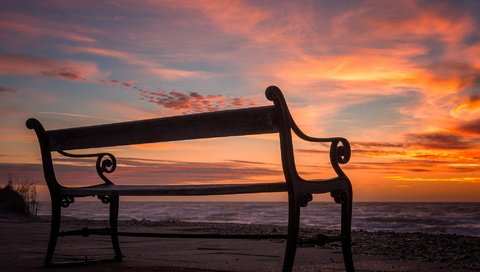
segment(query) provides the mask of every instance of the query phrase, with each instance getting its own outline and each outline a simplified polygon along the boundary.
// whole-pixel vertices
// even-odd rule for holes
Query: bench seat
[[[84,196],[107,195],[130,196],[182,196],[205,195],[243,194],[265,192],[283,192],[287,191],[287,184],[284,182],[277,182],[275,183],[238,184],[194,185],[124,185],[104,184],[86,187],[80,187],[76,188],[72,187],[59,189],[61,194],[67,196]]]
[[[257,193],[288,192],[288,185],[284,182],[273,182],[271,183],[233,184],[216,184],[212,185],[208,184],[190,185],[127,185],[105,184],[83,187],[69,187],[60,188],[59,191],[63,196],[76,196],[80,197],[85,196],[105,195],[122,196],[189,196],[212,195],[244,194]],[[325,180],[314,180],[306,181],[302,184],[303,189],[311,193],[323,193],[341,189],[341,177]]]

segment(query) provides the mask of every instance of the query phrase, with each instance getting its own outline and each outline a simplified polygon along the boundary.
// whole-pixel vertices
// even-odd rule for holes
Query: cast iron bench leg
[[[345,267],[346,271],[351,272],[355,271],[353,263],[352,251],[351,246],[351,228],[352,206],[352,195],[350,187],[346,192],[344,192],[345,195],[341,205],[342,205],[341,210],[342,215],[341,220],[342,245],[342,249]]]
[[[110,232],[111,236],[112,244],[115,254],[115,260],[120,261],[122,260],[123,255],[122,255],[119,243],[118,236],[118,220],[119,200],[119,196],[111,196],[110,199],[110,218],[109,216],[110,222]]]
[[[44,266],[47,267],[51,265],[52,263],[52,259],[55,249],[58,238],[58,234],[60,229],[61,215],[61,201],[58,199],[52,199],[51,206],[51,217],[52,215],[51,222],[50,233],[48,247],[44,262]]]
[[[300,206],[294,194],[289,193],[289,206],[288,223],[287,238],[284,259],[282,272],[288,272],[292,271],[294,263],[299,233],[300,210]]]

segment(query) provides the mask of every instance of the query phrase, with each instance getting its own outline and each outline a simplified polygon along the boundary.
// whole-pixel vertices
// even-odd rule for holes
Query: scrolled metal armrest
[[[110,153],[106,153],[84,154],[74,154],[59,150],[58,153],[64,156],[69,157],[78,158],[93,157],[97,157],[96,164],[96,169],[97,173],[103,181],[107,184],[114,184],[113,182],[104,175],[104,173],[111,173],[115,171],[117,163],[116,164],[116,159],[114,155]]]
[[[347,139],[340,137],[319,138],[306,135],[297,125],[290,115],[290,124],[292,129],[297,136],[302,139],[306,141],[315,142],[330,142],[330,160],[331,164],[338,176],[346,176],[338,164],[345,164],[349,162],[351,155],[351,149],[350,144]]]

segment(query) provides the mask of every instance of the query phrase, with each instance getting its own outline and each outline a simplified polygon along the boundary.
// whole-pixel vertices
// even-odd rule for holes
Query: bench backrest
[[[56,151],[103,147],[159,142],[218,137],[271,133],[278,132],[278,126],[274,106],[259,107],[194,114],[127,122],[82,127],[45,131],[49,141],[49,150]]]
[[[53,130],[45,130],[42,124],[37,120],[32,118],[27,120],[26,125],[29,129],[34,129],[40,144],[44,174],[52,198],[61,186],[56,180],[51,153],[56,151],[63,155],[73,157],[86,157],[97,156],[97,173],[106,183],[111,183],[104,174],[114,172],[116,165],[116,158],[110,153],[84,154],[68,154],[65,150],[94,148],[158,142],[205,138],[273,133],[279,133],[283,170],[288,183],[291,176],[298,175],[295,168],[293,154],[293,148],[291,140],[291,130],[296,128],[288,110],[284,97],[280,90],[274,86],[269,86],[265,92],[267,99],[273,102],[274,106],[257,107],[186,115],[127,122],[72,128]]]

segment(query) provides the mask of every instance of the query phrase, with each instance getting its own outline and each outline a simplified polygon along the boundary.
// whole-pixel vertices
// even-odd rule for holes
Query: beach
[[[90,264],[71,267],[57,268],[54,271],[281,271],[282,258],[285,244],[283,240],[251,240],[170,238],[121,236],[120,241],[124,257],[123,262]],[[352,235],[355,267],[357,271],[480,271],[480,237],[440,234],[380,232],[354,231]],[[32,271],[45,270],[42,266],[47,244],[49,231],[49,218],[44,216],[34,217],[3,216],[0,220],[0,261],[3,271]],[[119,224],[119,230],[125,232],[207,233],[238,234],[278,234],[285,233],[285,226],[225,223],[186,222],[171,220],[158,221],[136,220],[121,220]],[[92,236],[86,237],[60,237],[54,257],[54,262],[113,257],[109,236]],[[322,247],[310,245],[299,246],[296,257],[294,271],[344,271],[342,256],[339,244],[332,243]],[[66,217],[62,222],[62,230],[68,230],[85,227],[105,227],[105,221],[70,218]],[[311,227],[303,227],[301,236],[306,237],[321,233],[327,234],[332,231],[324,231]]]

